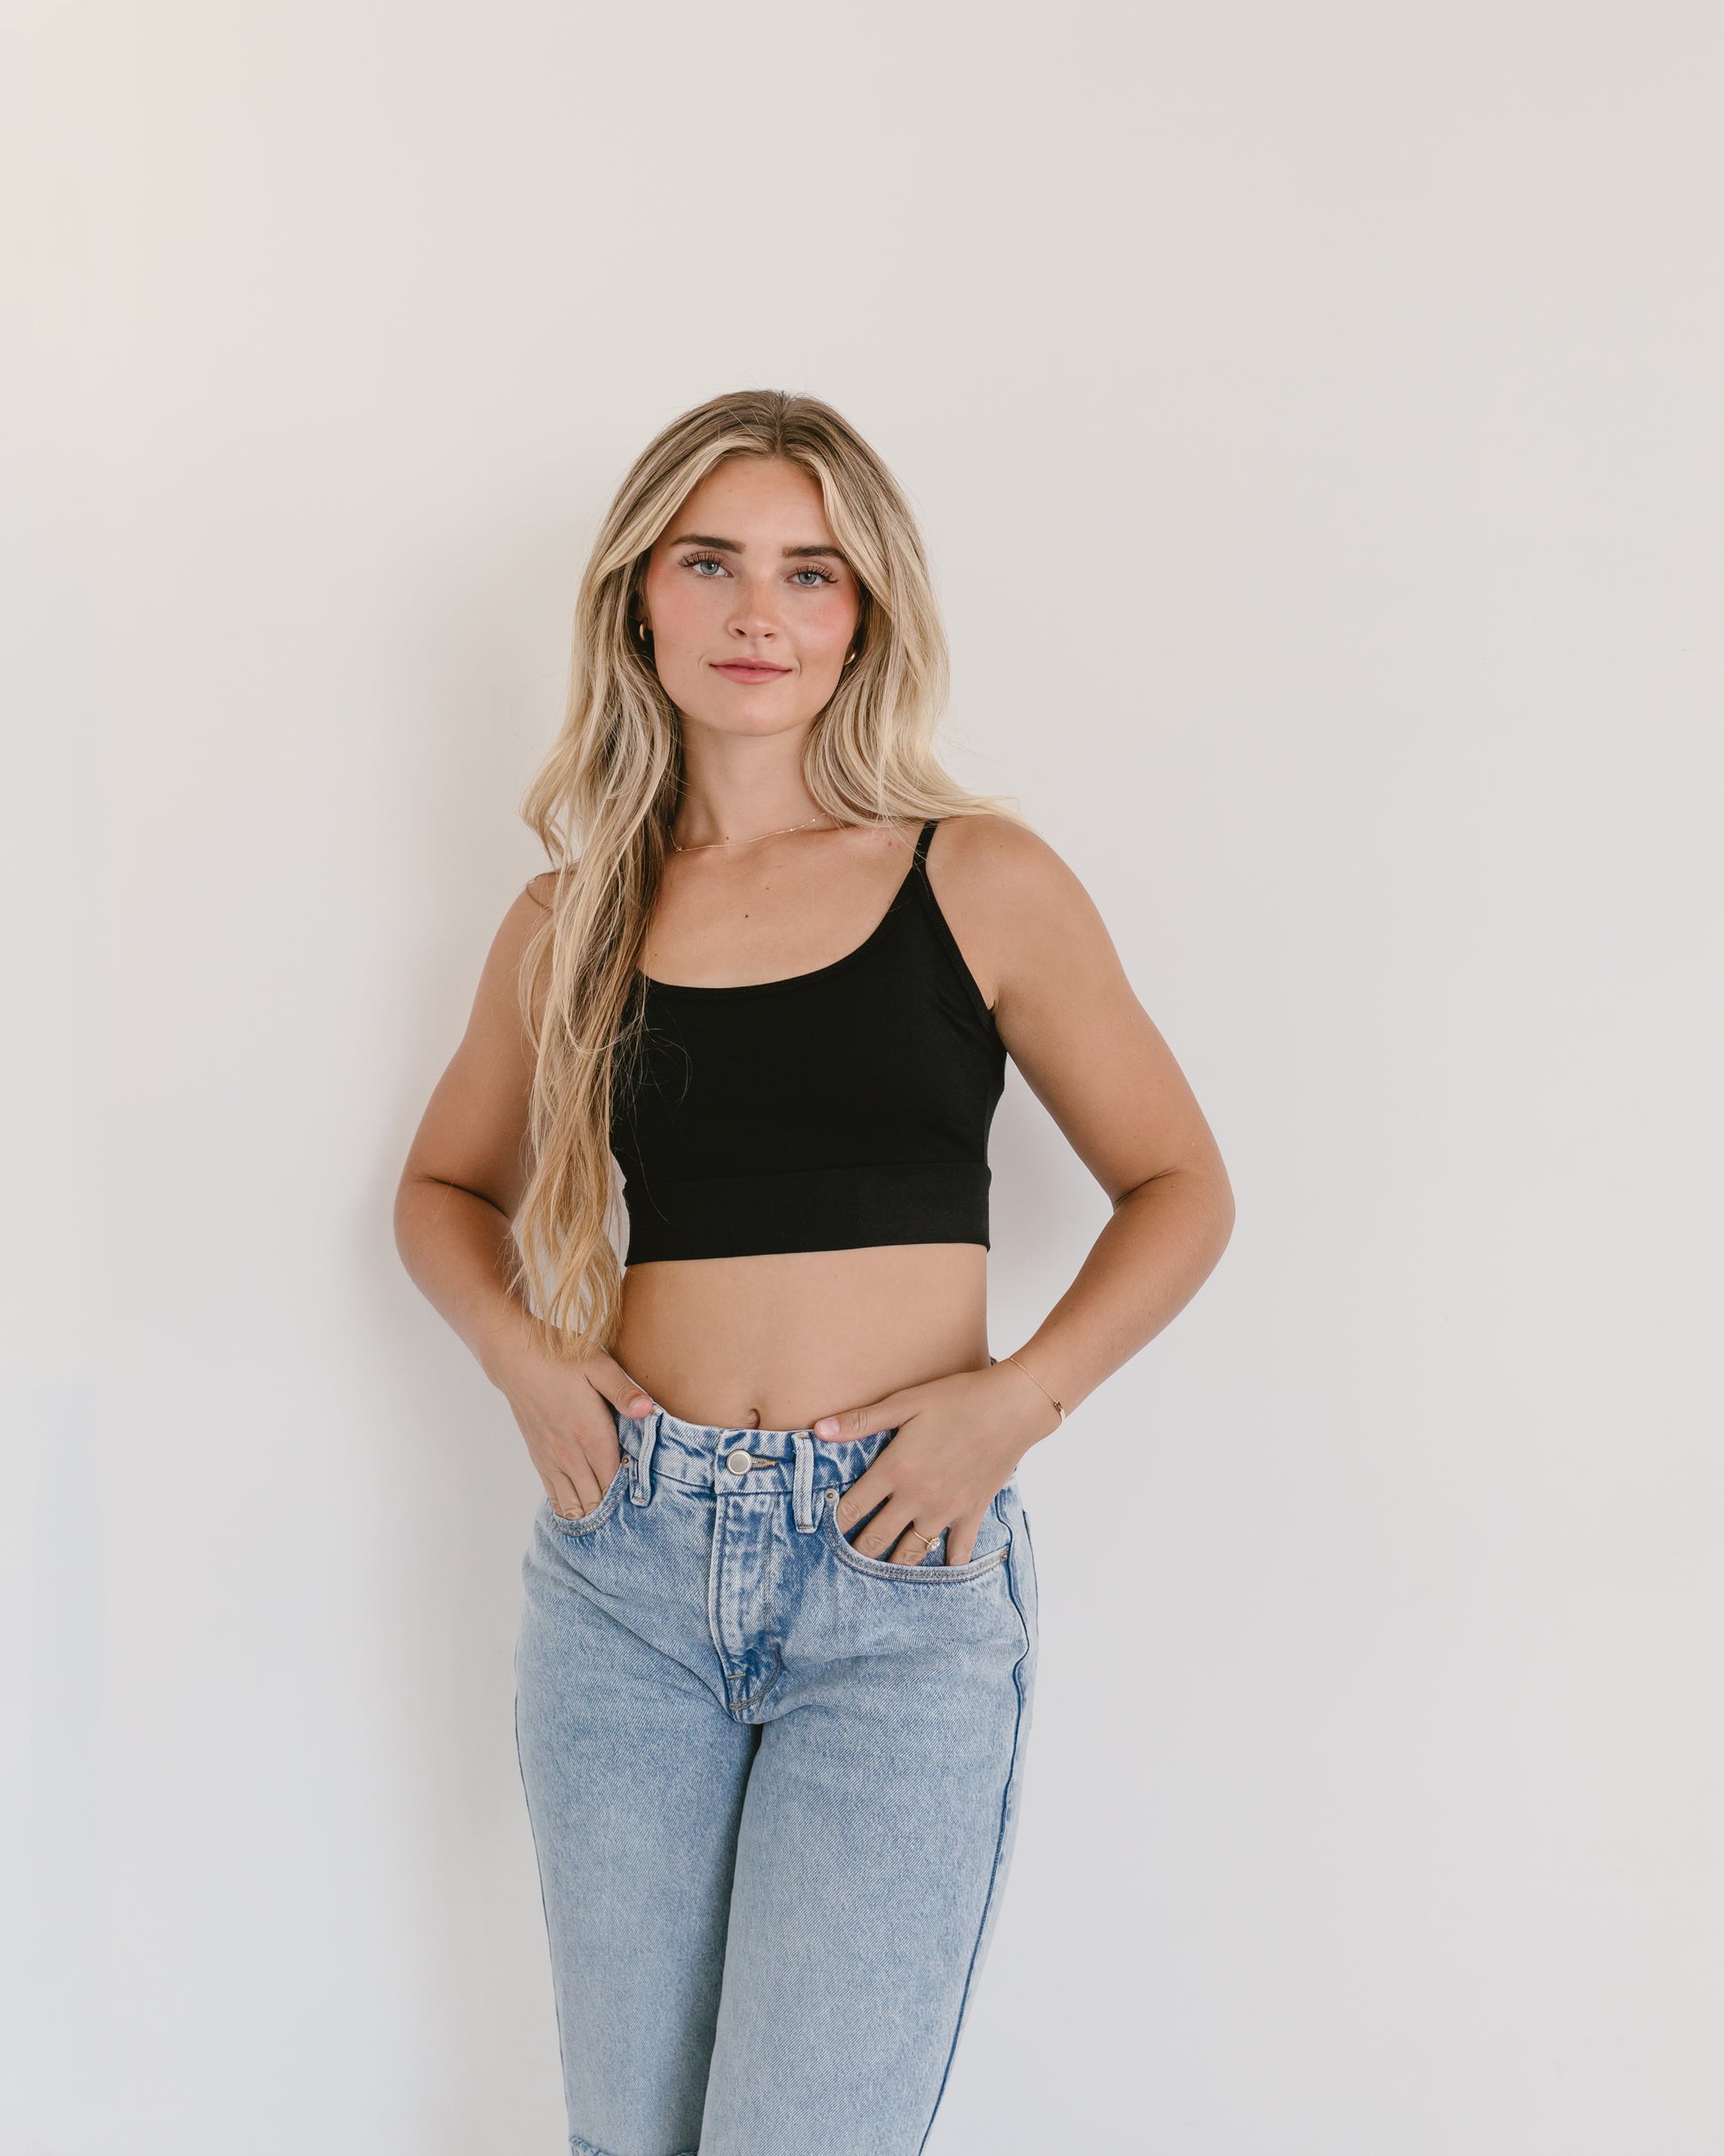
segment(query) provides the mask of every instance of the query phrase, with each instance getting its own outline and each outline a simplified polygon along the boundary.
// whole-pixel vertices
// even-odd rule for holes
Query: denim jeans
[[[918,1565],[875,1561],[853,1548],[835,1522],[836,1502],[891,1437],[827,1444],[802,1431],[718,1428],[657,1413],[617,1422],[625,1458],[600,1505],[577,1522],[540,1505],[524,1564],[525,1594],[516,1658],[517,1743],[547,1923],[571,2151],[586,2156],[908,2156],[924,2148],[994,1920],[1013,1836],[1037,1638],[1033,1553],[1014,1482],[993,1499],[967,1564],[945,1567],[944,1537]]]

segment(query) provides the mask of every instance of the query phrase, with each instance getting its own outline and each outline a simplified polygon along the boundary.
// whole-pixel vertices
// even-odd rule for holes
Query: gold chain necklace
[[[672,840],[672,850],[680,853],[704,850],[733,844],[746,845],[761,842],[768,838],[812,828],[830,820],[823,813],[803,823],[757,835],[750,838],[736,841],[728,838],[687,846]]]

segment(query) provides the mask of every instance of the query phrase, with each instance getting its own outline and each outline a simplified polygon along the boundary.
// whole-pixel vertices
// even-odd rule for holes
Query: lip
[[[787,666],[780,666],[764,662],[738,661],[714,663],[713,669],[740,682],[755,683],[773,681],[788,674],[792,670]]]

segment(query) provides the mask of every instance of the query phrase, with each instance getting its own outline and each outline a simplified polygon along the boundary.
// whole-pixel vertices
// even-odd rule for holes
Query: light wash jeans
[[[571,2150],[585,2156],[910,2156],[924,2148],[994,1920],[1013,1841],[1036,1654],[1036,1584],[1028,1527],[1013,1483],[992,1502],[968,1564],[944,1567],[943,1537],[918,1566],[874,1561],[856,1551],[836,1526],[835,1502],[890,1438],[827,1444],[802,1432],[714,1428],[658,1413],[617,1422],[625,1459],[601,1504],[578,1522],[540,1505],[524,1567],[525,1597],[516,1659],[517,1741],[549,1935]]]

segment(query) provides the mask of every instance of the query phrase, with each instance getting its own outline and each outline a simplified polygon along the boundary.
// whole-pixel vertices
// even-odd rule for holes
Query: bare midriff
[[[806,1428],[819,1416],[872,1404],[900,1388],[987,1366],[986,1251],[979,1243],[943,1243],[641,1264],[625,1272],[621,1320],[611,1351],[623,1368],[671,1413],[690,1422],[729,1428]]]

